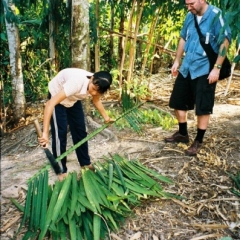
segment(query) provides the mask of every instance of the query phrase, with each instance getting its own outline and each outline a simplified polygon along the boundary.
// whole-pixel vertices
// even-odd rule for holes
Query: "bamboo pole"
[[[144,8],[145,0],[142,0],[142,2],[140,6],[138,5],[139,6],[139,10],[137,12],[137,16],[135,29],[133,42],[130,49],[129,58],[129,69],[127,77],[127,81],[129,82],[132,76],[135,60],[135,56],[136,52],[135,50],[136,48],[137,36],[139,28],[142,15],[143,10]]]
[[[95,49],[95,72],[99,71],[100,67],[100,63],[99,50],[99,0],[96,0],[95,16],[96,20],[96,31],[97,39],[94,47]]]
[[[109,48],[109,54],[110,58],[109,61],[110,59],[109,64],[110,68],[112,68],[112,60],[114,57],[114,40],[112,35],[110,35]],[[112,31],[114,28],[114,6],[113,2],[110,3],[111,7],[111,12],[110,27]]]
[[[143,79],[144,73],[144,71],[146,66],[149,53],[150,49],[153,36],[153,35],[157,22],[158,21],[161,8],[159,7],[156,11],[155,16],[150,27],[150,30],[148,36],[148,43],[146,47],[146,50],[145,50],[143,63],[141,69],[141,75],[139,83],[140,85]]]
[[[121,61],[120,70],[119,83],[119,87],[121,90],[122,86],[122,74],[124,66],[125,58],[126,48],[128,39],[130,34],[130,30],[132,25],[132,20],[135,7],[136,0],[133,0],[133,1],[130,17],[128,23],[129,23],[127,32],[125,40],[123,40],[123,55]]]
[[[153,45],[153,51],[154,55],[152,59],[151,60],[150,66],[149,69],[150,69],[150,73],[152,73],[153,69],[153,65],[156,51],[157,46],[156,48],[156,44],[152,44],[151,42],[151,45]],[[156,42],[158,42],[160,37],[159,33],[156,38]],[[150,77],[148,80],[148,89],[150,85]]]
[[[122,34],[118,32],[109,30],[109,29],[101,27],[99,27],[100,29],[105,31],[112,35],[113,35],[113,34],[121,37],[125,37],[125,39],[133,39],[133,37],[129,34]],[[163,51],[163,52],[173,55],[177,54],[176,53],[176,52],[170,49],[164,48],[166,47],[156,43],[151,43],[151,46],[153,46],[157,47]],[[136,40],[143,43],[146,43],[147,45],[148,42],[139,38]],[[139,34],[138,36],[140,36]],[[107,35],[106,37],[108,37]],[[126,40],[125,41],[126,43]]]

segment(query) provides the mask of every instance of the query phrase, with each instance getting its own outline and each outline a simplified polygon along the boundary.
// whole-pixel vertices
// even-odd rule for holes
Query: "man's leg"
[[[176,110],[175,108],[175,114],[177,119],[179,123],[183,123],[187,122],[187,111],[180,110]]]
[[[191,146],[186,150],[186,154],[192,156],[196,155],[198,153],[202,146],[204,136],[209,123],[210,115],[213,111],[216,83],[210,84],[209,83],[207,78],[207,74],[206,76],[199,77],[196,87],[196,105],[197,125],[198,129],[197,130],[197,134]]]
[[[189,141],[189,139],[187,127],[187,111],[180,110],[176,110],[175,108],[175,114],[178,121],[179,129],[179,130],[172,135],[168,137],[165,138],[165,142],[179,142],[188,143]]]
[[[187,111],[190,110],[194,109],[194,97],[191,90],[192,86],[191,85],[192,80],[190,79],[190,75],[189,75],[185,78],[180,74],[179,74],[175,82],[173,90],[170,98],[169,107],[175,109],[175,114],[178,121],[179,128],[180,129],[171,136],[165,138],[165,142],[181,142],[188,143],[189,139],[187,127]]]
[[[194,141],[196,141],[200,143],[201,144],[202,144],[204,136],[205,133],[208,126],[209,121],[210,117],[210,115],[200,115],[202,116],[197,116],[197,122],[198,120],[197,129],[197,134]],[[189,152],[189,149],[188,150]]]
[[[208,126],[210,117],[210,115],[199,115],[201,116],[197,116],[197,127],[200,129],[204,129],[206,130]]]
[[[175,108],[175,114],[178,121],[179,127],[179,133],[184,136],[188,135],[187,124],[187,111],[180,110],[176,110]]]

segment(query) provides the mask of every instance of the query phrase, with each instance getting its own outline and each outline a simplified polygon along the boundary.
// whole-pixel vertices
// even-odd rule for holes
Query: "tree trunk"
[[[8,40],[9,49],[10,61],[10,70],[12,81],[12,88],[13,110],[13,114],[14,122],[17,123],[21,118],[25,118],[26,102],[24,92],[24,87],[22,69],[22,63],[20,51],[20,44],[19,33],[18,28],[15,22],[9,20],[9,19],[5,18],[6,28]],[[13,12],[15,12],[15,5],[11,2],[7,0],[3,0],[4,5],[8,6],[12,11]],[[5,17],[8,10],[6,8],[4,9],[5,13]]]
[[[119,33],[122,35],[119,37],[118,46],[118,68],[121,69],[121,61],[123,54],[124,38],[123,36],[124,32],[124,23],[125,19],[124,10],[122,9],[121,11],[119,27]]]
[[[111,69],[115,66],[113,66],[114,52],[114,38],[112,34],[110,34],[109,49],[109,55],[110,57],[108,61],[108,65],[109,69]],[[114,28],[114,3],[112,2],[110,3],[111,7],[111,11],[110,24],[110,28],[113,32]]]
[[[144,8],[145,0],[141,0],[143,1],[141,3],[140,0],[137,1],[138,5],[137,8],[138,8],[137,12],[137,16],[135,28],[134,35],[134,39],[130,49],[129,58],[129,69],[127,79],[128,83],[131,80],[133,72],[135,60],[135,56],[136,52],[135,50],[136,48],[137,36],[139,28],[141,17],[142,19],[142,13]]]
[[[72,63],[72,67],[75,67],[84,69],[90,71],[90,51],[89,47],[90,43],[89,36],[89,1],[87,0],[72,0],[72,12],[71,35],[71,45]],[[83,107],[85,114],[86,117],[90,111],[90,102],[89,98],[86,98],[85,101],[82,101]]]
[[[125,40],[123,40],[123,53],[121,61],[120,69],[119,84],[120,90],[122,87],[122,78],[124,66],[126,51],[127,46],[128,38],[131,37],[131,32],[132,34],[131,28],[132,30],[132,22],[135,6],[136,0],[133,0],[132,7],[128,23],[128,27]],[[121,91],[120,92],[121,94]]]
[[[95,72],[99,71],[100,67],[100,63],[99,50],[100,52],[99,47],[99,0],[96,0],[95,16],[96,20],[96,33],[97,37],[95,45]]]
[[[141,76],[139,84],[141,84],[142,80],[143,80],[145,68],[147,63],[149,52],[151,45],[152,40],[154,31],[158,20],[161,8],[159,7],[156,11],[155,16],[154,16],[151,24],[150,29],[148,36],[148,43],[145,50],[143,63],[142,64],[141,72]]]
[[[58,1],[54,0],[50,0],[49,3],[49,7],[50,11],[49,16],[49,56],[51,60],[50,62],[51,64],[50,73],[50,77],[52,77],[56,74],[55,73],[59,71],[58,56],[58,51],[56,47],[56,38],[58,31],[58,24],[54,18],[53,10],[54,11],[55,11]],[[55,1],[57,2],[54,2]]]
[[[89,42],[89,1],[87,0],[72,0],[72,14],[71,35],[71,45],[72,63],[72,67],[76,67],[81,68],[86,70],[90,70],[90,60],[89,55],[90,57]]]

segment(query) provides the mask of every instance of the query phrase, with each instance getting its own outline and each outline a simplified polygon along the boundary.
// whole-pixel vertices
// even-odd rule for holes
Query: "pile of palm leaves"
[[[133,214],[131,209],[135,206],[139,205],[144,199],[148,199],[152,197],[159,197],[169,198],[173,196],[165,192],[159,182],[160,181],[169,184],[173,183],[170,179],[146,167],[137,160],[128,160],[118,155],[114,155],[109,158],[103,163],[99,161],[94,164],[95,170],[94,172],[88,169],[82,169],[79,175],[75,172],[69,173],[63,182],[58,181],[53,185],[48,185],[48,170],[42,171],[40,175],[29,181],[26,201],[23,210],[23,216],[21,224],[19,228],[18,234],[22,231],[22,227],[25,226],[26,232],[22,239],[43,239],[47,237],[51,237],[51,239],[63,239],[81,240],[79,239],[93,240],[106,239],[111,231],[117,231],[121,226],[125,219]]]

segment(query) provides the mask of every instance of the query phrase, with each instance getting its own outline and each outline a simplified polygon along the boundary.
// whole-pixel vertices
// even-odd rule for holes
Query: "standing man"
[[[223,53],[227,51],[231,38],[230,28],[223,19],[221,10],[214,6],[207,3],[206,0],[185,0],[185,4],[189,12],[186,17],[183,27],[180,34],[180,39],[174,63],[171,69],[172,75],[177,76],[173,90],[170,99],[169,106],[174,109],[179,125],[179,130],[170,137],[165,138],[165,142],[178,142],[189,143],[189,137],[187,127],[187,111],[195,109],[197,117],[197,134],[191,146],[186,150],[186,154],[190,156],[196,155],[202,146],[203,138],[209,123],[210,115],[213,111],[215,91],[216,85],[219,78],[220,70],[225,57]],[[200,30],[205,37],[205,43],[211,44],[212,48],[218,55],[218,56],[213,69],[209,69],[210,66],[208,58],[200,43],[199,36],[195,27],[194,16],[196,17]],[[178,69],[180,65],[183,52],[185,55],[178,73]]]

